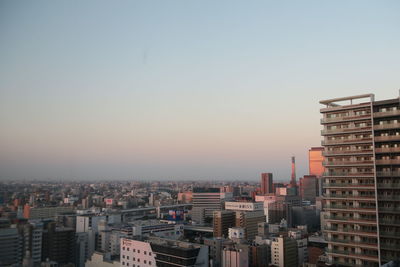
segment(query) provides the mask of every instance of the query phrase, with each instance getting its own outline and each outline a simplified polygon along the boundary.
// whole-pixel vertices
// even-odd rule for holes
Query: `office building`
[[[163,266],[167,267],[180,266],[191,266],[208,267],[208,247],[203,245],[192,243],[154,237],[147,237],[136,240],[136,239],[121,238],[121,243],[120,257],[121,267],[128,267],[139,266],[144,267]]]
[[[224,247],[234,246],[233,245],[233,241],[229,239],[221,238],[213,238],[207,239],[208,238],[204,239],[204,245],[208,246],[209,250],[210,266],[215,267],[221,267],[222,265],[222,255]]]
[[[30,205],[26,204],[24,207],[23,213],[23,217],[27,219],[42,219],[53,218],[57,216],[58,215],[65,213],[71,213],[74,209],[75,208],[71,206],[67,206],[43,207],[31,207]]]
[[[326,172],[324,174],[326,207],[324,209],[326,215],[325,222],[325,232],[328,243],[328,257],[330,263],[346,265],[378,266],[400,258],[400,204],[399,200],[400,190],[400,119],[399,98],[375,102],[373,94],[357,96],[340,98],[320,101],[320,103],[327,106],[321,109],[323,129],[322,131]]]
[[[0,266],[9,266],[13,265],[17,266],[21,264],[23,256],[22,253],[22,239],[19,234],[17,228],[5,227],[0,229]]]
[[[253,240],[257,234],[258,232],[258,223],[266,221],[265,217],[264,212],[263,210],[257,210],[253,211],[236,211],[235,218],[236,216],[236,221],[235,226],[238,227],[245,229],[245,239],[249,240]]]
[[[262,173],[261,176],[261,194],[264,195],[271,193],[274,193],[273,182],[273,177],[272,173]]]
[[[43,232],[42,243],[43,241],[42,250],[42,261],[48,260],[56,262],[60,265],[71,263],[73,264],[75,261],[74,255],[75,257],[75,230],[71,228],[62,228],[56,227],[55,222],[48,222]]]
[[[312,175],[317,177],[321,177],[324,173],[325,169],[323,165],[324,158],[323,154],[324,148],[322,147],[313,147],[309,149],[309,175]]]
[[[227,237],[228,235],[228,230],[229,228],[234,226],[235,224],[235,211],[224,210],[222,211],[214,211],[213,220],[213,233],[214,237]]]
[[[305,175],[304,177],[300,178],[300,196],[303,201],[308,201],[314,204],[318,195],[318,181],[316,176],[312,175]]]
[[[209,220],[211,220],[213,216],[213,212],[216,211],[222,210],[224,202],[226,198],[231,198],[234,194],[226,192],[221,193],[219,188],[193,188],[192,199],[193,204],[192,213],[192,220],[199,224],[203,224]]]
[[[296,240],[288,237],[281,236],[273,238],[271,245],[271,262],[274,266],[285,267],[289,267],[298,266],[298,248]]]

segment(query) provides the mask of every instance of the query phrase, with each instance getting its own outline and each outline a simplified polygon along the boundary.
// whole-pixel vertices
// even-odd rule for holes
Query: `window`
[[[140,250],[137,250],[137,253],[140,253]]]
[[[143,255],[147,255],[147,252],[146,251],[142,252],[145,254]]]
[[[127,256],[128,261],[129,260],[129,256]]]
[[[128,246],[127,251],[129,251],[129,247]]]
[[[122,262],[122,265],[125,265],[125,262]]]
[[[136,252],[136,249],[133,249],[133,252]]]
[[[122,255],[122,258],[125,258],[125,255]]]
[[[151,254],[153,253],[149,252],[149,256],[153,255]]]
[[[125,250],[125,247],[123,247],[123,250]]]
[[[148,263],[146,262],[148,261],[144,260],[144,264]]]
[[[151,261],[147,262],[150,264],[148,265],[152,265],[152,262]]]

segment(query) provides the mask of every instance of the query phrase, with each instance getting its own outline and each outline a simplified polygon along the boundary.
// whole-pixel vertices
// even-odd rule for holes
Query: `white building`
[[[158,237],[172,239],[178,239],[183,236],[183,224],[166,223],[159,220],[137,220],[139,221],[134,221],[130,223],[132,226],[132,236],[140,236],[150,234],[154,235]]]
[[[245,238],[245,230],[243,228],[239,227],[228,228],[228,235],[229,239],[233,240],[236,239],[241,239]]]

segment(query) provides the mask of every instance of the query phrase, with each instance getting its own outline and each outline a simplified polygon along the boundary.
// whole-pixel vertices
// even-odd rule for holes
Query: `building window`
[[[137,251],[135,250],[137,249],[133,249],[133,252]]]
[[[148,261],[144,260],[144,264],[148,263],[146,262]]]
[[[123,250],[125,250],[125,247],[123,247]]]
[[[153,253],[149,252],[149,256],[153,255],[151,254]]]
[[[152,265],[152,262],[151,261],[147,262],[150,264],[148,265]]]
[[[125,258],[125,255],[122,255],[122,258]]]
[[[122,262],[122,265],[125,265],[125,262]]]
[[[143,252],[145,256],[147,253],[146,251]]]
[[[140,253],[140,250],[138,250],[137,253]]]
[[[129,260],[129,256],[127,256],[128,261]]]
[[[129,251],[129,247],[128,246],[127,251]]]

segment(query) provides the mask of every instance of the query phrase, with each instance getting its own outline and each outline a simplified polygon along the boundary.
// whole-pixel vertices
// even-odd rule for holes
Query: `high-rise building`
[[[261,191],[262,195],[265,195],[270,193],[274,193],[273,182],[273,177],[272,173],[262,173],[261,176]]]
[[[18,266],[21,264],[23,256],[22,253],[22,239],[19,234],[17,228],[5,227],[0,229],[0,266]]]
[[[235,211],[224,210],[222,211],[214,211],[213,220],[213,227],[214,231],[213,233],[214,237],[227,237],[228,235],[228,230],[229,228],[234,226],[235,224]]]
[[[317,177],[313,175],[306,175],[302,178],[300,178],[300,195],[303,201],[310,201],[311,203],[315,203],[317,195],[318,195],[318,184]]]
[[[326,106],[320,110],[323,115],[322,123],[324,127],[322,131],[326,172],[324,174],[324,182],[326,206],[323,211],[326,215],[324,230],[328,243],[328,252],[329,262],[344,265],[361,266],[377,266],[400,258],[400,206],[399,198],[400,192],[400,107],[399,98],[380,101],[374,101],[374,94],[355,96],[319,101]]]
[[[324,156],[323,155],[324,148],[322,147],[313,147],[309,149],[309,175],[313,175],[317,177],[321,177],[322,176],[325,169],[323,165]]]
[[[258,223],[266,221],[265,217],[264,212],[263,210],[257,210],[253,211],[236,211],[236,221],[235,226],[238,227],[245,229],[245,238],[248,240],[253,240],[257,234],[258,232]]]
[[[55,222],[49,222],[45,227],[43,232],[42,243],[42,261],[49,259],[50,261],[54,261],[61,265],[75,262],[75,229],[69,228],[57,228]]]
[[[222,266],[225,267],[249,267],[248,250],[244,250],[246,249],[231,247],[233,248],[224,248],[223,255]]]

